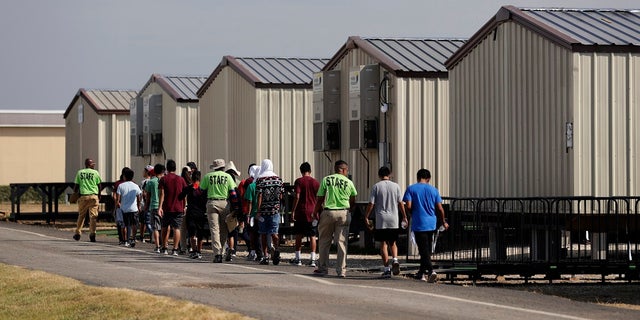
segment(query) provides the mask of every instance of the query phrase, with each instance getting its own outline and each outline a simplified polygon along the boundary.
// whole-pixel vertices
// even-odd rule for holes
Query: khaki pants
[[[86,196],[81,196],[78,200],[78,209],[79,213],[77,221],[77,226],[75,232],[77,234],[81,234],[81,230],[84,224],[85,219],[88,212],[90,219],[90,227],[89,231],[91,235],[96,233],[96,224],[98,216],[99,200],[98,195],[88,195]]]
[[[323,271],[327,271],[328,267],[329,253],[332,241],[335,241],[337,248],[337,252],[336,271],[338,275],[344,275],[346,272],[346,262],[347,246],[349,227],[351,220],[351,215],[346,208],[345,210],[324,210],[321,215],[318,226],[318,231],[319,235],[318,240],[319,255],[318,264],[318,270]]]
[[[226,218],[229,213],[229,208],[227,200],[207,200],[207,216],[211,235],[212,249],[214,256],[223,254],[223,247],[227,240],[230,231],[227,226],[226,222]]]

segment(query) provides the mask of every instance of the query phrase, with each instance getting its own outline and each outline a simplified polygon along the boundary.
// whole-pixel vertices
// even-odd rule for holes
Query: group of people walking
[[[202,259],[202,246],[208,224],[214,263],[231,262],[236,255],[236,243],[239,237],[246,243],[248,251],[247,259],[256,261],[264,265],[272,264],[277,265],[281,263],[279,229],[281,221],[281,207],[285,196],[284,181],[275,173],[272,161],[264,158],[260,165],[250,164],[247,179],[240,180],[240,173],[231,160],[217,159],[210,165],[211,171],[203,175],[194,162],[189,162],[178,176],[176,162],[168,159],[166,165],[145,166],[140,187],[133,182],[134,171],[124,167],[120,179],[114,186],[116,217],[121,245],[135,247],[138,225],[142,240],[148,231],[156,253],[169,254],[169,236],[173,234],[171,255],[177,255],[189,248],[189,258]],[[403,194],[399,185],[391,180],[392,172],[388,167],[381,167],[378,172],[380,180],[371,187],[365,219],[368,228],[373,231],[375,240],[379,241],[383,267],[382,278],[400,274],[400,267],[397,255],[397,241],[401,230],[411,225],[412,236],[420,253],[420,267],[416,277],[420,280],[434,282],[438,278],[431,263],[431,240],[437,225],[448,229],[438,190],[429,184],[432,175],[425,169],[420,169],[416,175],[417,183],[410,185]],[[312,177],[310,164],[306,162],[300,165],[301,176],[294,181],[294,196],[291,219],[294,223],[295,243],[295,256],[288,263],[302,265],[302,239],[308,236],[310,245],[308,265],[315,267],[313,275],[324,276],[329,273],[329,255],[332,242],[336,242],[337,250],[336,273],[338,277],[346,277],[348,235],[357,191],[352,181],[348,177],[349,167],[346,161],[338,160],[334,166],[334,173],[323,178],[319,181]],[[86,214],[90,217],[89,241],[95,242],[95,236],[100,178],[92,159],[86,159],[84,169],[78,171],[75,182],[80,195],[78,202],[79,214],[74,239],[79,241]],[[375,224],[368,219],[375,216]]]

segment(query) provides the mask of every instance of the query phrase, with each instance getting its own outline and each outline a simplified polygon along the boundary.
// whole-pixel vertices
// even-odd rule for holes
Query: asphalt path
[[[150,245],[139,245],[134,248],[119,247],[113,239],[98,236],[98,242],[90,243],[85,233],[78,243],[71,238],[72,233],[45,226],[33,226],[0,221],[0,262],[73,278],[94,286],[125,288],[192,301],[262,319],[407,319],[636,319],[640,319],[640,311],[629,310],[573,301],[562,298],[508,289],[452,285],[445,283],[430,284],[404,277],[389,279],[379,279],[377,274],[349,271],[345,280],[331,274],[325,278],[311,276],[312,268],[293,266],[287,264],[263,266],[240,258],[231,263],[214,264],[207,260],[195,261],[183,256],[166,256],[153,253]]]

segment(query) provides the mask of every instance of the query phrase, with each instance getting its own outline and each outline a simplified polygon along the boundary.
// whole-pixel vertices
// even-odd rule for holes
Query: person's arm
[[[446,231],[449,227],[449,226],[445,219],[445,216],[443,207],[441,203],[437,203],[436,205],[436,209],[440,217],[443,222],[443,225]]]
[[[408,226],[408,220],[404,204],[405,203],[401,201],[398,203],[398,207],[400,212],[402,216],[402,222],[404,222],[406,227],[407,224]]]
[[[349,212],[353,213],[353,212],[355,209],[355,196],[351,196],[349,199]]]
[[[317,196],[316,206],[314,210],[314,214],[313,215],[314,219],[319,220],[320,218],[320,213],[322,212],[325,198],[325,196]]]
[[[300,193],[296,192],[295,195],[291,211],[291,219],[294,223],[296,221],[295,218],[295,214],[299,201],[300,197]]]
[[[367,206],[366,211],[364,217],[365,221],[365,225],[370,229],[374,229],[373,228],[369,219],[370,214],[374,207],[374,203],[369,202]]]
[[[164,190],[163,188],[159,188],[159,202],[158,211],[158,215],[162,217],[163,215],[163,210],[162,208],[164,200]]]
[[[260,219],[261,215],[260,209],[262,204],[262,193],[259,193],[257,197],[257,209],[256,218]]]

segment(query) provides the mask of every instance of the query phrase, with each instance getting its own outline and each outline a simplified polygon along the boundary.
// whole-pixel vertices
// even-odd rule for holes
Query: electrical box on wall
[[[147,155],[152,154],[157,154],[162,153],[163,148],[162,145],[162,95],[149,95],[143,98],[143,154]]]
[[[380,70],[379,65],[364,65],[362,66],[351,67],[349,75],[349,135],[350,149],[374,149],[378,148],[378,118],[380,103],[379,91],[380,81]]]
[[[326,71],[314,73],[313,86],[313,150],[316,151],[340,150],[340,71]]]
[[[143,154],[143,112],[143,99],[140,97],[136,97],[130,101],[130,129],[131,131],[130,136],[131,156],[139,156]]]

